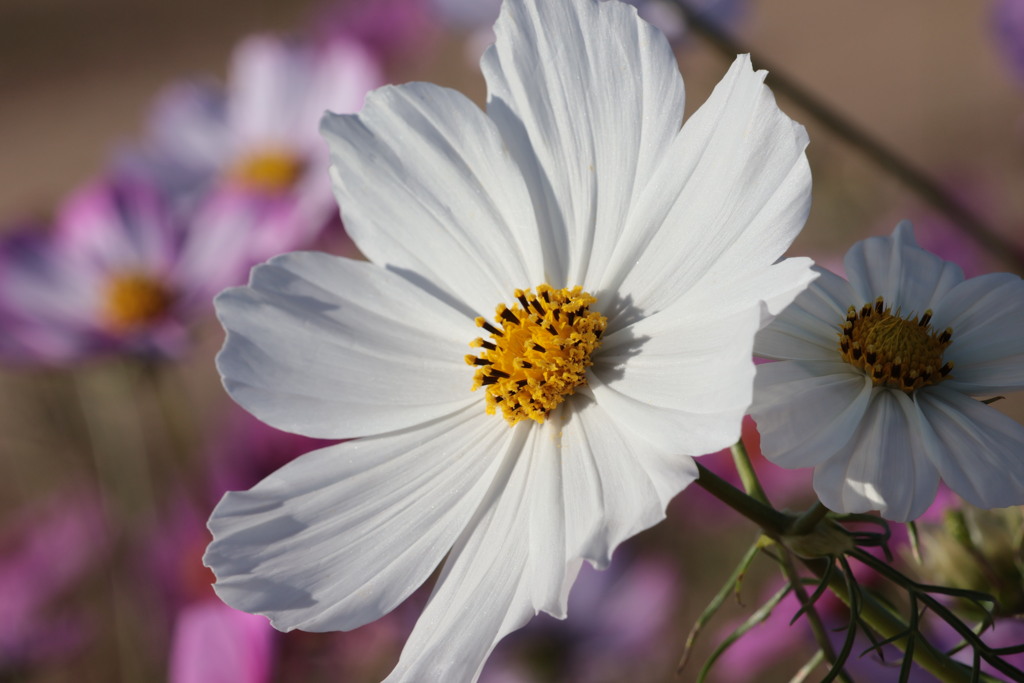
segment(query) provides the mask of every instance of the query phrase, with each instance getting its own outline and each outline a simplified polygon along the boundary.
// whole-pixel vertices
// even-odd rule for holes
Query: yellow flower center
[[[230,177],[245,188],[256,191],[271,194],[281,193],[293,187],[304,169],[304,163],[295,155],[285,150],[273,149],[254,153],[240,160],[229,172]]]
[[[513,292],[520,305],[509,308],[503,304],[497,306],[494,327],[482,317],[476,318],[476,324],[490,333],[490,342],[478,337],[469,344],[483,349],[479,356],[466,355],[466,363],[479,367],[474,375],[473,390],[485,386],[487,414],[495,414],[499,405],[506,420],[512,425],[528,418],[542,424],[549,413],[586,381],[586,368],[592,365],[591,355],[599,345],[608,320],[602,315],[588,309],[597,300],[579,287],[556,289],[542,283],[534,294],[530,289]]]
[[[172,294],[159,282],[148,276],[137,273],[123,273],[111,277],[107,282],[105,295],[105,312],[108,320],[115,328],[129,328],[150,322],[162,316],[172,304]]]
[[[858,311],[851,305],[841,328],[839,346],[842,359],[865,372],[876,386],[887,386],[900,389],[908,394],[923,386],[937,384],[948,377],[953,368],[953,362],[943,363],[943,352],[951,344],[952,328],[947,328],[940,333],[930,327],[932,311],[927,309],[921,317],[905,318],[885,304],[881,296],[873,304],[867,303]]]

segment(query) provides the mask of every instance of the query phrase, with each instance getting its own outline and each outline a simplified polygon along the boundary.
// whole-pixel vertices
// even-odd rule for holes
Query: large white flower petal
[[[560,431],[560,450],[554,460],[561,471],[569,556],[586,558],[602,569],[608,565],[613,551],[621,542],[664,519],[667,503],[682,489],[697,478],[697,469],[692,459],[679,454],[679,450],[661,451],[649,445],[638,435],[623,430],[618,420],[597,403],[579,395],[565,405],[565,424],[551,420],[554,428]]]
[[[524,172],[537,212],[537,222],[548,241],[548,274],[562,285],[596,287],[617,243],[630,232],[629,213],[679,130],[684,106],[684,90],[677,63],[665,36],[637,17],[635,9],[623,3],[563,0],[556,2],[505,2],[495,29],[497,40],[481,61],[489,89],[488,114],[494,119]]]
[[[1001,507],[1024,504],[1024,427],[990,406],[939,385],[915,395],[927,427],[928,453],[947,485],[971,504],[985,508]]]
[[[215,539],[203,560],[217,575],[216,593],[228,604],[249,612],[268,615],[276,628],[314,631],[347,630],[375,620],[398,605],[430,575],[463,530],[489,488],[500,462],[521,447],[521,439],[503,423],[484,418],[472,407],[460,413],[407,431],[342,443],[309,453],[278,470],[249,491],[227,493],[208,522]]]
[[[736,278],[736,271],[755,272],[776,262],[802,227],[810,205],[810,172],[804,152],[807,142],[806,132],[780,111],[764,82],[765,72],[753,72],[748,57],[740,56],[706,102],[689,119],[662,158],[662,164],[635,203],[628,225],[630,238],[619,245],[600,286],[628,299],[643,312],[651,313],[665,308],[705,277],[711,283]]]
[[[954,371],[944,385],[969,393],[980,393],[1024,389],[1024,280],[1013,274],[999,273],[980,276],[966,280],[950,291],[935,309],[932,326],[940,330],[949,327],[953,330],[952,343],[944,354],[944,360],[954,362]]]
[[[407,281],[372,264],[316,253],[288,253],[254,269],[250,285],[225,291],[216,299],[217,312],[229,335],[216,361],[231,397],[261,420],[283,430],[324,438],[347,438],[404,428],[448,414],[481,398],[471,393],[472,370],[463,360],[476,329],[471,321]]]
[[[815,490],[824,505],[837,512],[854,513],[878,510],[887,520],[906,521],[920,516],[934,500],[938,486],[939,473],[928,457],[923,440],[920,436],[920,414],[910,398],[901,391],[880,390],[873,393],[862,423],[854,438],[834,456],[815,468],[813,481]]]
[[[770,325],[758,333],[754,345],[755,354],[765,358],[799,360],[836,360],[839,356],[839,343],[840,324],[845,321],[848,307],[854,305],[855,296],[848,282],[827,270],[815,266],[818,278],[772,321]]]
[[[754,367],[751,356],[753,337],[761,319],[757,307],[730,315],[706,315],[703,307],[682,306],[641,320],[609,335],[602,343],[589,376],[590,388],[596,400],[607,412],[645,436],[646,440],[660,448],[695,455],[713,452],[730,445],[739,438],[741,420],[751,400]]]
[[[624,539],[660,521],[670,498],[698,476],[692,459],[649,450],[635,435],[623,433],[596,403],[578,395],[554,412],[542,427],[530,429],[521,454],[507,458],[488,498],[462,540],[457,543],[427,607],[403,651],[401,661],[387,682],[437,680],[474,681],[486,656],[502,636],[520,626],[540,610],[564,618],[567,592],[580,566],[580,557],[606,567],[614,548]]]
[[[545,598],[554,595],[563,608],[567,585],[575,578],[578,562],[567,566],[563,561],[565,548],[550,548],[551,555],[533,556],[546,550],[531,538],[533,506],[538,499],[550,494],[548,487],[534,488],[538,477],[548,470],[538,456],[551,456],[550,449],[536,442],[543,431],[516,429],[514,433],[529,436],[530,442],[518,453],[507,453],[485,501],[451,552],[428,604],[404,647],[399,663],[385,683],[420,683],[424,681],[475,681],[487,656],[504,635],[522,626],[545,605]]]
[[[759,365],[754,385],[754,399],[750,411],[761,436],[761,450],[768,459],[781,466],[791,468],[816,466],[832,456],[850,441],[860,426],[872,395],[873,384],[870,379],[844,362],[834,361],[784,361]]]
[[[951,289],[965,279],[960,267],[916,246],[909,223],[902,222],[891,237],[872,237],[856,243],[847,253],[844,264],[850,284],[863,300],[854,306],[872,302],[880,296],[904,317],[922,314],[926,309],[934,308]]]
[[[514,289],[532,287],[544,282],[543,258],[530,198],[520,172],[492,121],[462,94],[429,84],[416,83],[381,88],[369,94],[359,115],[325,115],[320,130],[330,146],[334,187],[350,237],[372,262],[395,271],[471,314],[489,316],[498,304],[512,299]]]

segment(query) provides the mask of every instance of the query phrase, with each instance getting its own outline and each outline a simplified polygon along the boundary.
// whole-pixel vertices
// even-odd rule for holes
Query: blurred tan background
[[[990,4],[927,0],[846,3],[815,0],[774,0],[750,3],[738,30],[740,39],[847,116],[937,178],[978,185],[977,210],[1007,234],[1017,234],[1024,222],[1024,90],[998,56],[991,31]],[[302,29],[316,1],[194,0],[139,2],[131,0],[2,0],[0,14],[0,222],[27,214],[45,213],[64,193],[99,169],[115,146],[138,134],[152,96],[168,81],[194,74],[222,74],[233,43],[250,31]],[[789,105],[788,111],[811,128],[817,206],[802,243],[815,250],[848,245],[852,233],[875,228],[875,221],[916,201],[907,191],[807,120],[807,116]],[[681,48],[681,65],[689,87],[689,107],[699,104],[726,64],[698,38]],[[478,76],[470,72],[462,50],[454,44],[409,77],[427,78],[484,93]]]

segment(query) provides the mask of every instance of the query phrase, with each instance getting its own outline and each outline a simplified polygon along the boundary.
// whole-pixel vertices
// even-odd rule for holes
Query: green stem
[[[757,524],[769,535],[777,538],[782,535],[792,522],[794,518],[771,507],[743,492],[698,463],[699,478],[695,482],[700,486],[733,509]]]
[[[830,512],[820,501],[800,515],[793,523],[787,531],[787,535],[798,535],[807,534],[813,531],[821,520]]]
[[[770,507],[739,490],[698,463],[699,478],[696,483],[727,505],[757,524],[771,537],[780,538],[794,523],[795,518]],[[970,669],[937,650],[921,637],[915,641],[914,661],[945,683],[969,683],[972,679]],[[902,649],[906,646],[907,638],[898,636],[907,632],[907,625],[883,606],[869,594],[863,594],[860,616],[861,620],[884,638],[893,638],[893,644]],[[842,572],[833,571],[829,578],[829,589],[849,606],[851,599]],[[820,578],[824,577],[824,559],[802,560],[808,568]]]
[[[1024,249],[1006,238],[954,198],[929,176],[800,86],[781,69],[758,56],[754,61],[769,72],[766,82],[775,92],[789,99],[837,136],[859,150],[882,168],[889,172],[995,255],[1012,263],[1019,269],[1024,267]],[[731,60],[738,54],[750,54],[751,50],[702,16],[700,12],[691,8],[685,0],[673,0],[685,17],[688,27],[707,40],[722,54]]]
[[[801,605],[805,607],[805,614],[821,653],[830,665],[835,664],[836,656],[825,627],[814,605],[810,603],[806,590],[793,562],[792,554],[788,552],[782,552],[780,559],[780,564],[787,580],[792,587]],[[849,676],[843,671],[838,676],[844,681],[850,681]]]
[[[745,446],[740,439],[731,448],[733,461],[745,490],[748,494],[756,500],[766,505],[771,505],[757,477]]]
[[[915,647],[913,657],[916,663],[944,683],[969,683],[973,680],[969,667],[953,660],[944,653],[936,649],[924,638],[918,637],[915,641]],[[862,592],[860,619],[885,639],[893,639],[891,643],[902,650],[907,646],[908,625],[866,592]],[[829,589],[849,607],[852,600],[842,573],[833,571],[829,579]],[[824,575],[823,560],[803,560],[804,564],[821,579]],[[983,675],[980,680],[990,681],[995,680]]]

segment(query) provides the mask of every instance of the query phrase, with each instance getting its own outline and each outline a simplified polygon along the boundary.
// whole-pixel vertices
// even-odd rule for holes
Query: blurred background
[[[205,518],[224,490],[249,487],[276,467],[322,443],[273,432],[228,401],[212,364],[223,337],[209,302],[217,290],[244,281],[248,267],[282,251],[310,247],[352,255],[326,184],[324,153],[314,128],[320,110],[357,111],[367,88],[421,79],[456,88],[482,104],[487,93],[477,66],[496,6],[484,0],[237,1],[2,0],[0,7],[0,496],[0,681],[353,681],[380,681],[390,670],[427,594],[422,591],[387,618],[348,634],[276,634],[262,618],[233,612],[214,597],[200,559],[206,543]],[[817,0],[705,0],[693,4],[767,66],[926,176],[996,237],[986,245],[892,172],[783,93],[779,105],[809,129],[815,200],[807,227],[791,250],[837,270],[851,243],[911,218],[922,245],[961,265],[969,276],[999,270],[1023,273],[1024,239],[1024,0],[823,3]],[[585,572],[572,595],[568,622],[541,617],[500,645],[481,679],[493,683],[691,680],[714,647],[778,587],[777,570],[766,560],[753,567],[740,603],[731,600],[703,634],[688,666],[677,679],[676,667],[688,629],[756,535],[756,529],[693,487],[673,502],[668,521],[624,545],[608,573]],[[764,625],[725,653],[711,681],[789,681],[814,651],[808,632]],[[701,104],[731,61],[687,24],[669,1],[634,3],[672,38],[686,83],[688,113]],[[798,508],[811,501],[808,473],[782,472],[757,459],[773,503]],[[1010,396],[994,406],[1024,420],[1024,397]],[[895,680],[895,671],[865,665],[865,680]],[[727,475],[727,454],[707,459]],[[756,432],[748,425],[747,436],[756,459]]]

